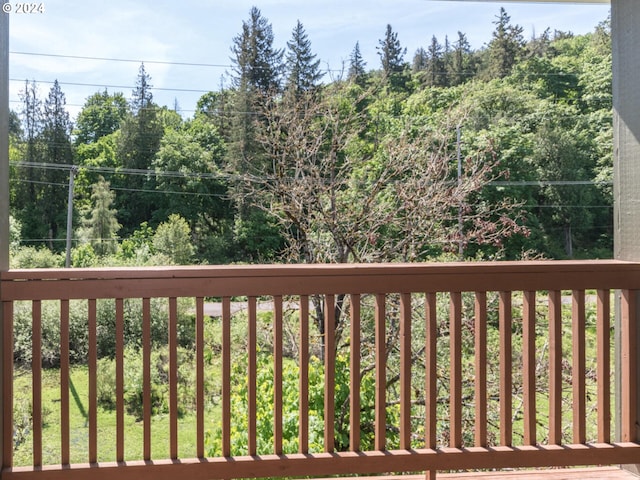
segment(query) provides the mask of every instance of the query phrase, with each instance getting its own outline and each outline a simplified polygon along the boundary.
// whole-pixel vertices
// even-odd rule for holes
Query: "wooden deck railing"
[[[640,264],[613,261],[525,262],[401,265],[312,265],[8,271],[0,275],[4,324],[2,368],[4,465],[1,478],[84,479],[243,478],[550,466],[640,463],[637,423],[637,293],[640,288]],[[24,300],[30,304],[32,323],[32,466],[13,466],[14,307]],[[58,301],[60,314],[60,460],[55,465],[43,465],[41,332],[43,302]],[[125,458],[124,391],[124,306],[128,298],[142,300],[143,434],[140,458]],[[104,299],[115,303],[116,422],[115,457],[105,462],[98,449],[97,362],[97,303]],[[88,457],[81,463],[69,463],[74,456],[70,433],[70,371],[69,320],[70,302],[86,302],[88,338]],[[150,348],[151,300],[167,298],[168,320],[169,458],[152,458]],[[194,458],[178,458],[178,316],[182,298],[195,299],[196,436]],[[259,451],[257,444],[258,393],[256,348],[258,304],[266,300],[272,303],[273,447],[269,452]],[[285,309],[296,304],[298,387],[298,453],[285,453],[283,446],[283,360],[292,353],[283,352]],[[233,349],[232,325],[246,321],[247,379],[247,444],[244,453],[232,449],[233,426],[231,393]],[[207,457],[211,419],[205,415],[205,355],[220,355],[220,457]],[[309,362],[312,355],[322,357],[324,376],[324,446],[318,453],[310,447]],[[348,448],[340,452],[336,445],[337,411],[336,399],[336,354],[348,353]],[[206,352],[203,337],[205,301],[214,296],[222,302],[220,352]],[[613,339],[611,334],[614,305],[620,308],[619,419],[612,415]],[[375,381],[373,405],[361,398],[362,380],[370,371]],[[236,318],[231,314],[231,300],[246,301],[246,315]],[[324,325],[310,325],[315,311],[324,311]],[[366,446],[361,435],[371,427],[374,441]],[[363,425],[366,409],[372,409],[374,425]],[[308,308],[312,299],[322,299],[322,309]],[[336,311],[344,314],[336,331]],[[615,424],[621,426],[613,442]],[[617,289],[619,301],[610,301]],[[370,336],[373,348],[364,347]],[[373,324],[374,333],[362,326]]]

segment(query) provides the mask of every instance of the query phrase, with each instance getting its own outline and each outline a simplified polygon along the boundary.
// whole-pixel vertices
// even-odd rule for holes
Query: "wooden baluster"
[[[598,428],[598,442],[605,443],[609,443],[611,439],[610,432],[611,418],[611,411],[610,400],[611,396],[610,381],[610,290],[597,290],[597,323],[596,327],[597,343],[597,387],[598,391],[597,396]]]
[[[425,447],[431,449],[436,449],[437,411],[437,312],[436,303],[437,297],[436,293],[425,293],[425,300],[426,340],[425,377]]]
[[[305,295],[300,296],[299,315],[299,403],[299,446],[298,451],[305,454],[308,453],[309,434],[309,297]]]
[[[274,304],[274,377],[273,381],[274,385],[274,422],[273,426],[274,436],[274,453],[280,456],[283,452],[283,427],[282,423],[283,419],[283,372],[282,374],[283,364],[282,352],[283,346],[283,301],[282,296],[274,296],[273,300]]]
[[[174,296],[169,299],[169,404],[170,450],[170,459],[174,460],[178,458],[178,372],[177,349],[177,300]]]
[[[3,316],[3,393],[3,467],[13,467],[13,370],[14,360],[13,356],[14,352],[13,339],[13,302],[2,302]]]
[[[151,458],[151,331],[151,312],[150,298],[143,298],[142,336],[143,375],[143,459],[148,462]]]
[[[89,431],[88,454],[89,463],[97,463],[97,304],[96,299],[88,299],[88,339],[89,343],[88,350],[88,400],[89,404],[88,415],[88,427]]]
[[[462,313],[462,301],[460,292],[450,292],[450,393],[450,447],[457,448],[462,448],[462,343],[461,339]]]
[[[474,326],[475,336],[474,340],[475,354],[475,376],[474,385],[475,407],[475,446],[487,447],[487,297],[486,292],[475,292],[475,322]]]
[[[205,397],[204,386],[204,298],[198,297],[196,300],[196,390],[196,454],[197,458],[205,458],[204,443],[205,430],[204,425]]]
[[[32,378],[32,400],[33,444],[33,464],[36,468],[42,466],[42,399],[41,394],[42,380],[41,371],[42,359],[41,354],[42,336],[41,319],[42,317],[41,302],[37,300],[32,302]]]
[[[436,293],[425,293],[425,302],[426,336],[425,381],[425,447],[431,449],[436,449],[437,409],[437,313],[436,302],[437,298]],[[436,480],[437,470],[429,470],[425,472],[425,480]]]
[[[70,440],[69,434],[70,430],[69,421],[70,423],[69,410],[69,367],[69,300],[64,299],[60,303],[60,399],[60,418],[61,440],[61,465],[68,465],[70,462],[69,450]]]
[[[411,294],[402,293],[400,297],[400,380],[401,387],[400,396],[401,407],[400,417],[400,448],[409,450],[411,447],[411,396],[412,392],[411,383],[411,371],[412,363],[411,340],[412,340],[411,331],[412,326],[411,319]]]
[[[637,316],[637,290],[622,290],[621,295],[621,398],[621,442],[634,442],[639,440],[636,431],[637,413],[637,368],[637,326],[636,322]]]
[[[256,297],[249,297],[248,300],[248,363],[248,426],[248,454],[252,456],[256,455],[257,451],[257,389],[256,385],[257,371],[257,303]]]
[[[499,319],[500,341],[500,444],[504,446],[512,446],[512,334],[512,301],[511,292],[507,291],[503,291],[499,293]]]
[[[536,291],[524,291],[523,296],[523,350],[522,354],[523,360],[524,433],[524,445],[535,445],[537,442],[536,427],[536,363],[535,359],[536,349],[535,327],[536,315]]]
[[[116,310],[116,337],[115,341],[116,345],[116,436],[116,462],[124,462],[124,310],[123,299],[120,298],[115,300]]]
[[[562,314],[561,291],[550,291],[549,294],[549,443],[553,445],[559,445],[562,441]]]
[[[324,354],[325,376],[324,392],[325,426],[324,445],[325,443],[325,452],[333,452],[335,448],[334,429],[335,431],[335,325],[335,295],[325,295],[325,321],[324,325],[325,349]]]
[[[375,343],[376,353],[375,366],[376,370],[375,389],[375,449],[381,451],[386,450],[386,344],[386,313],[385,308],[386,298],[384,294],[376,294],[375,315]]]
[[[223,297],[222,302],[222,397],[221,401],[222,407],[222,456],[227,457],[231,456],[231,358],[231,322],[230,297]]]
[[[351,347],[350,348],[350,448],[351,451],[360,451],[361,440],[360,435],[360,385],[361,351],[361,332],[360,303],[361,299],[359,294],[352,294],[350,298],[351,302],[350,321],[351,321],[350,330]]]
[[[574,290],[572,294],[572,382],[573,398],[573,442],[577,444],[582,444],[586,442],[586,382],[585,377],[586,365],[585,354],[586,350],[585,337],[585,294],[584,290]]]

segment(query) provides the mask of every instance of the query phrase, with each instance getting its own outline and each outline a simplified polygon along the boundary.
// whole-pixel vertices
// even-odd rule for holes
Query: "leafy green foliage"
[[[94,94],[87,99],[76,121],[74,133],[76,145],[83,145],[95,143],[101,138],[111,134],[119,129],[121,121],[125,118],[127,111],[127,101],[121,93],[109,94],[106,89],[103,92],[99,92]]]
[[[257,403],[258,409],[256,413],[257,445],[258,454],[273,453],[273,415],[274,401],[272,356],[262,351],[257,358]],[[246,455],[248,424],[248,394],[247,357],[243,356],[235,361],[232,373],[231,398],[231,443],[232,455]],[[283,453],[298,453],[299,415],[299,368],[293,360],[285,359],[283,363],[282,410]],[[309,369],[309,453],[324,452],[324,364],[315,356],[310,358]],[[339,416],[335,432],[335,443],[337,451],[343,451],[349,448],[349,419],[348,410],[350,370],[348,357],[341,354],[336,357],[335,403]],[[372,375],[364,375],[361,387],[361,402],[362,407],[361,422],[361,443],[363,451],[373,449],[374,438],[373,434],[375,386]],[[208,456],[217,456],[221,455],[221,428],[208,432]],[[390,423],[397,421],[397,417],[390,417]],[[393,432],[388,436],[393,439]]]
[[[124,403],[127,413],[135,416],[139,421],[143,416],[143,363],[141,350],[129,347],[124,351]],[[169,361],[168,348],[166,347],[153,349],[150,354],[151,404],[151,415],[169,414],[169,390],[168,379]],[[178,415],[181,416],[195,410],[195,388],[194,351],[180,347],[177,351],[178,366]],[[97,370],[97,398],[99,405],[107,409],[114,409],[116,396],[116,359],[102,358],[98,361]]]
[[[194,249],[191,243],[191,230],[185,219],[176,214],[172,214],[169,218],[167,222],[160,224],[153,238],[153,244],[155,252],[166,257],[173,263],[178,264],[188,264],[194,254]]]
[[[335,157],[334,174],[346,172],[345,165],[357,165],[334,195],[299,205],[302,213],[315,209],[324,218],[357,212],[358,195],[369,191],[369,212],[398,212],[398,193],[392,190],[405,179],[394,171],[396,160],[389,149],[427,138],[422,151],[450,158],[449,182],[456,180],[456,129],[461,131],[460,153],[463,173],[469,175],[482,161],[494,164],[491,181],[465,199],[464,205],[422,208],[442,214],[429,222],[439,228],[437,236],[423,236],[415,230],[403,233],[394,225],[362,224],[371,245],[411,236],[422,239],[420,260],[442,254],[441,237],[452,246],[458,234],[443,227],[455,223],[456,207],[468,214],[477,205],[475,218],[463,224],[463,233],[516,221],[518,235],[488,240],[480,235],[463,245],[465,257],[516,258],[533,253],[555,258],[610,256],[612,248],[612,136],[611,41],[609,20],[586,35],[547,31],[526,41],[520,26],[514,25],[504,8],[495,19],[492,39],[485,49],[473,50],[462,31],[452,43],[434,38],[414,55],[412,71],[404,60],[405,50],[389,24],[377,47],[382,62],[378,70],[366,71],[358,42],[351,53],[347,81],[333,80],[320,87],[319,66],[301,22],[296,24],[286,51],[276,49],[272,26],[255,6],[232,44],[233,88],[204,94],[192,119],[153,103],[151,78],[142,64],[129,103],[122,93],[98,92],[88,98],[79,115],[71,138],[71,125],[60,84],[54,84],[47,97],[40,100],[35,82],[25,82],[20,113],[10,114],[11,201],[13,217],[20,223],[22,244],[62,251],[66,216],[66,189],[57,186],[68,182],[67,164],[79,163],[74,204],[76,213],[91,209],[93,188],[103,175],[116,193],[114,207],[124,241],[117,249],[92,245],[98,263],[139,264],[168,261],[148,242],[143,246],[129,238],[145,223],[154,230],[172,214],[180,215],[190,227],[194,254],[187,260],[214,263],[290,260],[289,252],[298,248],[289,239],[311,238],[330,249],[333,238],[341,238],[338,257],[345,258],[344,245],[358,251],[342,227],[335,226],[330,236],[318,229],[318,216],[308,219],[313,226],[307,233],[290,218],[287,224],[274,214],[287,192],[281,192],[278,202],[255,193],[279,179],[297,175]],[[303,120],[265,136],[275,123],[268,118],[270,110],[283,111],[297,95],[283,94],[281,86],[288,80],[290,89],[301,93],[313,86],[314,94],[294,113]],[[274,176],[274,161],[282,152],[282,140],[297,137],[300,144],[286,147],[309,155],[311,142],[319,141],[302,169],[285,169],[283,177]],[[306,112],[323,110],[328,99],[337,114],[352,120],[330,131],[322,118],[307,122]],[[506,215],[492,213],[506,197],[519,204],[521,209]],[[96,265],[89,249],[78,250],[77,265]],[[28,265],[35,251],[19,254],[21,263]],[[331,174],[327,169],[316,180],[331,183]],[[55,168],[40,168],[42,162],[60,164]],[[338,201],[351,202],[342,212]],[[297,135],[304,126],[306,139]],[[75,214],[76,229],[82,216]],[[313,258],[300,252],[299,258]]]

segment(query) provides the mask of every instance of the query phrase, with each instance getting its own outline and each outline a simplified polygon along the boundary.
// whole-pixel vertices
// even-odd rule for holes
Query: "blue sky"
[[[122,91],[128,98],[134,85],[140,61],[144,61],[154,87],[195,91],[154,90],[154,98],[158,104],[172,106],[176,98],[184,116],[190,116],[202,91],[216,90],[229,83],[230,47],[254,4],[273,26],[276,47],[284,48],[298,19],[302,22],[323,68],[338,76],[357,41],[369,69],[380,68],[376,48],[387,24],[391,24],[403,47],[407,48],[406,60],[410,61],[418,47],[427,46],[434,34],[443,44],[446,34],[454,41],[459,30],[465,33],[474,49],[482,48],[490,39],[494,21],[501,6],[505,7],[513,23],[521,25],[527,38],[548,28],[583,33],[592,31],[599,22],[607,18],[610,5],[489,2],[460,2],[429,0],[261,0],[186,0],[170,2],[165,0],[113,0],[106,2],[79,0],[44,0],[44,13],[10,14],[10,52],[136,60],[132,62],[75,59],[11,53],[10,61],[10,93],[11,109],[20,110],[19,93],[26,79],[40,81],[39,94],[44,99],[54,79],[61,81],[71,113],[76,114],[88,96],[107,87],[110,92]],[[173,65],[155,62],[208,64],[204,66]],[[92,84],[84,86],[70,84]]]

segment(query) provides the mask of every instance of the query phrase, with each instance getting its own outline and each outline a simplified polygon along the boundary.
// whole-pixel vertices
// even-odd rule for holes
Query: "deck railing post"
[[[637,89],[637,79],[640,74],[640,50],[636,47],[640,41],[640,3],[636,0],[611,0],[612,58],[613,64],[614,180],[614,257],[619,260],[640,261],[640,251],[637,240],[640,230],[640,213],[637,208],[640,195],[637,186],[640,181],[640,95]],[[616,308],[616,424],[617,437],[619,440],[628,426],[623,425],[623,401],[621,394],[624,390],[622,383],[625,381],[620,373],[624,365],[623,352],[624,343],[630,340],[623,337],[621,308]],[[629,306],[618,293],[616,306],[627,310],[626,315],[633,313],[636,318],[625,319],[633,325],[637,325],[639,308],[635,305]],[[634,403],[632,417],[637,419],[640,408]],[[632,465],[628,469],[640,474],[640,465]],[[638,441],[638,433],[633,431],[633,440]],[[631,396],[632,399],[640,397],[635,391]],[[640,382],[636,379],[633,383],[636,387]],[[635,297],[637,303],[637,295],[631,295],[631,299]],[[633,368],[637,375],[639,368]]]
[[[5,13],[0,13],[0,274],[9,269],[9,162],[8,154],[9,146],[9,52],[9,15]],[[3,343],[2,328],[0,329],[0,371],[4,373],[3,353],[2,348]],[[0,415],[0,426],[3,433],[0,437],[0,452],[4,452],[2,441],[4,437],[4,426],[2,422],[2,415]],[[4,326],[3,308],[0,308],[0,326]],[[4,411],[4,398],[0,395],[0,412]],[[1,464],[5,467],[7,459],[3,456]],[[1,283],[0,285],[0,301],[2,298]],[[3,472],[0,468],[0,478]],[[2,4],[8,3],[3,0]]]

